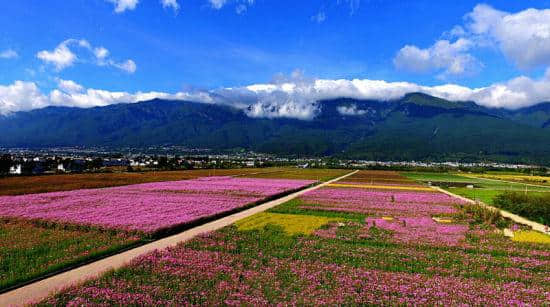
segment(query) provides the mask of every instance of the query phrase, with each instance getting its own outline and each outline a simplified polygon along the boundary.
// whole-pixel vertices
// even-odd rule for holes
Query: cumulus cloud
[[[11,49],[6,49],[8,50],[0,51],[0,59],[13,59],[18,57],[18,53],[15,51]]]
[[[60,89],[68,93],[79,93],[83,91],[84,87],[81,85],[71,80],[69,80],[57,79],[58,87]]]
[[[178,12],[180,7],[177,1],[178,0],[161,0],[161,5],[162,3],[163,8],[172,8],[176,13]]]
[[[338,105],[337,110],[341,115],[348,116],[358,116],[366,114],[367,112],[366,110],[362,110],[357,108],[357,105],[353,104],[352,105],[346,106],[339,106]]]
[[[394,59],[395,68],[418,73],[427,73],[440,72],[439,77],[444,78],[451,76],[469,75],[477,72],[484,66],[470,53],[475,50],[488,47],[494,47],[518,67],[522,69],[528,69],[540,67],[548,67],[550,63],[550,9],[528,9],[515,13],[511,13],[498,10],[486,4],[480,4],[465,16],[465,24],[455,26],[449,31],[443,33],[442,38],[457,39],[453,42],[443,39],[439,40],[433,45],[424,49],[414,45],[406,45],[399,51]]]
[[[215,104],[227,105],[243,110],[248,116],[256,118],[289,118],[303,120],[311,120],[321,112],[319,101],[344,97],[363,100],[375,100],[390,101],[399,99],[409,93],[419,92],[453,101],[472,101],[480,105],[493,108],[515,109],[534,105],[541,102],[550,101],[550,68],[543,78],[537,79],[522,76],[503,82],[480,88],[470,88],[454,84],[445,84],[437,86],[427,86],[406,82],[389,82],[381,80],[358,79],[350,80],[307,79],[297,73],[292,77],[265,84],[255,84],[243,87],[217,89],[206,91],[192,91],[172,93],[158,92],[138,92],[134,93],[87,88],[73,81],[57,79],[57,87],[48,94],[43,94],[34,82],[17,81],[10,85],[0,86],[0,114],[36,109],[51,105],[84,107],[103,106],[118,103],[133,103],[157,98]],[[340,114],[347,116],[363,115],[367,111],[359,109],[355,104],[340,105],[337,109]]]
[[[109,54],[109,52],[106,48],[102,47],[97,47],[93,49],[93,50],[95,57],[99,60],[104,60]]]
[[[462,38],[458,38],[454,43],[447,40],[440,40],[428,48],[424,49],[419,48],[413,45],[407,45],[400,50],[394,59],[394,66],[399,69],[418,73],[435,72],[439,72],[439,77],[444,78],[451,76],[461,76],[475,73],[480,69],[481,63],[468,52],[473,46],[472,41]]]
[[[15,81],[14,83],[6,86],[0,84],[0,114],[8,114],[12,112],[29,110],[46,107],[49,103],[47,97],[43,95],[37,85],[33,82]]]
[[[138,4],[139,0],[106,0],[106,1],[114,4],[116,13],[122,13],[126,11],[127,10],[134,10]]]
[[[517,13],[511,13],[497,10],[488,5],[480,4],[475,7],[472,12],[467,15],[467,26],[472,34],[481,36],[494,42],[500,49],[506,57],[512,61],[519,67],[524,69],[529,68],[533,68],[542,65],[550,65],[550,9],[529,9],[521,11]]]
[[[87,40],[68,39],[60,43],[53,51],[44,50],[37,53],[36,57],[46,63],[54,66],[57,72],[74,65],[78,60],[93,63],[99,66],[109,66],[114,67],[129,73],[134,73],[138,67],[134,61],[129,59],[122,62],[118,62],[108,57],[110,54],[109,50],[102,46],[96,47],[92,46]],[[78,50],[78,56],[77,54],[75,50]]]
[[[70,39],[60,43],[53,51],[44,50],[37,53],[36,57],[46,63],[54,65],[57,71],[62,70],[73,65],[77,58],[77,56],[69,49],[68,45],[75,40]]]

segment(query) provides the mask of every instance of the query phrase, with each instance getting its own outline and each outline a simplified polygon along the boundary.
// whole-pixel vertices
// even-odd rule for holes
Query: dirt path
[[[200,234],[217,230],[226,226],[230,225],[239,220],[260,212],[264,211],[293,199],[303,194],[317,189],[352,175],[358,171],[355,171],[343,176],[300,191],[232,215],[220,219],[188,230],[176,235],[171,236],[113,256],[80,267],[48,278],[37,282],[0,295],[0,306],[23,306],[30,303],[39,301],[51,294],[64,288],[81,283],[92,278],[97,277],[110,270],[121,268],[137,257],[146,254],[155,250],[167,248],[189,240]]]

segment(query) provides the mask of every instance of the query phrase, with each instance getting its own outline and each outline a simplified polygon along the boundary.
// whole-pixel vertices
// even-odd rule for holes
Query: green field
[[[495,206],[537,222],[544,224],[548,220],[547,204],[544,200],[550,191],[550,187],[539,186],[492,179],[476,178],[470,177],[466,174],[439,173],[417,172],[408,172],[402,174],[409,178],[425,183],[431,182],[434,185],[440,185],[444,188],[452,193],[474,200],[478,200],[484,203]],[[526,197],[521,203],[514,203],[514,201],[507,201],[506,204],[496,201],[497,197],[506,192],[513,192]],[[464,183],[473,184],[474,188],[463,187]],[[453,188],[453,183],[457,184]],[[537,199],[542,197],[542,201]]]
[[[114,233],[88,229],[65,229],[61,227],[41,227],[30,222],[18,221],[5,221],[0,221],[0,290],[44,275],[65,268],[108,254],[115,252],[140,242],[141,238],[123,233]]]
[[[446,189],[451,192],[471,199],[476,199],[488,204],[493,204],[493,198],[505,191],[514,191],[530,193],[545,193],[550,192],[550,187],[535,186],[527,184],[508,182],[503,181],[479,178],[467,177],[467,174],[463,175],[459,174],[447,173],[412,172],[411,172],[406,172],[402,174],[411,179],[426,183],[431,182],[436,186],[438,182],[453,183],[468,183],[472,184],[476,187],[473,190],[465,187],[452,187],[452,184]]]

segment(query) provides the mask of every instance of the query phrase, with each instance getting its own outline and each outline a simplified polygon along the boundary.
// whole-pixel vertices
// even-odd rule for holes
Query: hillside
[[[438,160],[451,159],[474,160],[487,159],[507,161],[550,163],[550,131],[546,129],[550,118],[550,108],[548,104],[512,111],[488,109],[471,102],[452,102],[422,94],[412,93],[399,100],[389,102],[356,100],[344,98],[318,102],[321,113],[310,121],[291,119],[265,119],[248,117],[243,111],[227,106],[178,101],[154,100],[131,104],[122,104],[86,109],[59,107],[52,107],[26,112],[19,112],[0,118],[0,147],[94,146],[141,146],[166,144],[223,149],[243,148],[265,152],[294,155],[334,155],[344,157],[385,160],[396,159],[425,159]],[[338,110],[342,107],[355,107],[355,114],[344,114]]]

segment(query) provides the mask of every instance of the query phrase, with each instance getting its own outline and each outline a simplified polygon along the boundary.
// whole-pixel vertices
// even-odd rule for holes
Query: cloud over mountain
[[[351,80],[305,79],[298,76],[278,82],[231,88],[222,88],[205,91],[184,91],[175,93],[155,92],[138,92],[134,93],[87,88],[73,81],[58,79],[58,86],[47,94],[42,93],[37,84],[31,82],[17,81],[10,85],[0,86],[0,114],[7,114],[11,112],[30,110],[50,105],[85,107],[102,106],[118,103],[132,103],[156,98],[192,101],[205,103],[229,105],[241,109],[250,117],[275,118],[292,118],[307,120],[314,118],[320,111],[317,101],[344,97],[357,99],[389,101],[398,99],[411,92],[420,92],[453,101],[473,101],[482,106],[515,109],[532,105],[545,101],[550,101],[550,69],[541,79],[534,79],[523,76],[504,82],[480,88],[470,88],[453,84],[447,84],[436,86],[427,86],[406,82],[389,82],[381,80],[357,79]],[[344,114],[357,114],[362,111],[350,107],[340,110]]]

